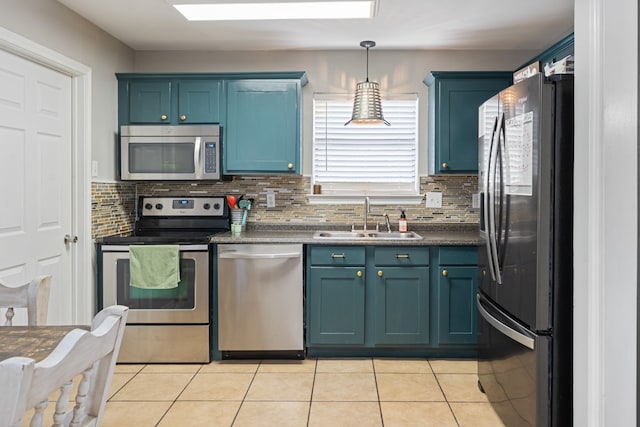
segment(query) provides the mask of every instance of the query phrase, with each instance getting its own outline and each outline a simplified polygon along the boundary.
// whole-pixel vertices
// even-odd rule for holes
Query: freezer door
[[[551,386],[550,355],[552,340],[550,336],[536,335],[528,331],[511,319],[483,297],[479,295],[478,300],[479,324],[478,375],[479,385],[506,426],[529,426],[542,427],[550,426],[551,412]]]

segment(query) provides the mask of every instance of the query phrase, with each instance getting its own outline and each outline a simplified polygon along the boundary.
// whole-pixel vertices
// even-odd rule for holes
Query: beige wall
[[[246,52],[140,51],[135,54],[135,72],[235,72],[258,71],[306,71],[310,83],[303,89],[303,174],[311,175],[311,154],[312,134],[312,110],[313,92],[353,93],[357,81],[364,79],[366,54],[363,48],[347,51],[298,51]],[[421,175],[427,175],[427,88],[422,82],[430,71],[459,70],[513,70],[540,52],[524,51],[395,51],[385,50],[377,47],[369,52],[369,79],[380,82],[382,93],[418,93],[420,117],[419,127],[420,161],[419,169]]]
[[[115,141],[117,126],[117,83],[114,73],[132,71],[135,53],[128,47],[54,0],[0,0],[0,25],[6,29],[85,65],[91,68],[92,94],[91,128],[92,132],[92,159],[99,161],[99,178],[112,181],[115,176]]]
[[[183,51],[164,51],[136,52],[54,0],[0,0],[0,26],[71,58],[92,69],[92,159],[98,161],[99,171],[96,181],[113,181],[116,176],[117,92],[116,72],[231,72],[254,71],[306,71],[310,82],[303,90],[303,174],[308,175],[311,171],[311,122],[313,92],[352,93],[358,80],[363,79],[365,74],[365,51],[354,42],[355,49],[344,51],[211,52]],[[537,53],[529,51],[391,51],[378,47],[370,51],[369,77],[380,83],[384,94],[414,92],[420,96],[420,173],[424,175],[427,170],[426,148],[427,130],[427,88],[422,82],[430,70],[512,70]]]

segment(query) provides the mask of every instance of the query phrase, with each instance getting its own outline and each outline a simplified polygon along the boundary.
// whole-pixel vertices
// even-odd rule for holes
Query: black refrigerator
[[[481,247],[479,251],[478,330],[478,384],[506,426],[572,426],[572,405],[573,209],[573,75],[544,76],[537,74],[504,90],[484,103],[479,110],[479,174]]]

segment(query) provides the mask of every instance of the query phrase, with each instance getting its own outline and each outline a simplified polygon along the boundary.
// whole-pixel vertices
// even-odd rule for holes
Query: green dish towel
[[[130,285],[134,287],[145,289],[172,289],[177,287],[180,280],[179,263],[179,249],[178,245],[129,245],[130,261]]]

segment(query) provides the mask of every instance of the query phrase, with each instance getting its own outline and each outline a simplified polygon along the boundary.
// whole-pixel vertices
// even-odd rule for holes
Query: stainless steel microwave
[[[122,180],[221,180],[221,136],[220,127],[216,125],[208,125],[150,126],[121,126],[120,139],[120,176]]]

